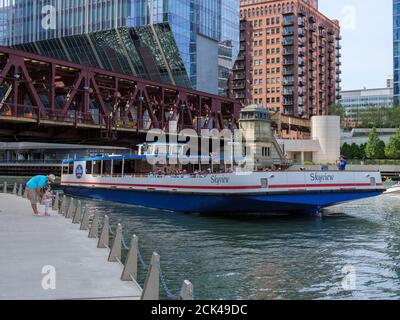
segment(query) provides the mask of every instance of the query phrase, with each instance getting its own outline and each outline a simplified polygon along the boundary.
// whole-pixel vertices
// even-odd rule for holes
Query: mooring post
[[[55,198],[53,204],[53,208],[52,206],[53,211],[58,211],[59,209],[59,192],[56,192]]]
[[[132,238],[131,243],[130,249],[128,253],[123,272],[121,278],[122,281],[132,281],[132,278],[136,280],[137,279],[138,259],[138,238],[135,234]]]
[[[72,219],[76,211],[75,199],[71,197],[71,200],[70,201],[68,210],[66,216],[67,219]]]
[[[25,185],[24,193],[23,194],[23,198],[25,198],[26,200],[27,196],[27,188]]]
[[[17,194],[17,183],[14,183],[14,185],[12,193],[15,195]]]
[[[153,253],[148,273],[146,277],[146,279],[141,298],[141,300],[159,300],[160,282],[160,257],[157,253]]]
[[[102,231],[98,243],[98,248],[109,248],[109,217],[106,215],[104,218]]]
[[[119,262],[121,261],[122,253],[122,225],[120,224],[118,224],[116,232],[109,256],[108,261],[111,262]]]
[[[60,207],[59,212],[59,214],[64,215],[65,215],[67,204],[67,199],[66,195],[63,195],[63,196]]]
[[[181,300],[194,300],[193,295],[193,285],[190,281],[186,280],[185,280],[182,287],[179,298]]]
[[[7,181],[4,181],[3,188],[3,193],[7,193],[8,191]]]
[[[89,220],[90,216],[89,215],[89,211],[86,205],[84,209],[83,217],[80,228],[80,230],[85,230],[86,232],[89,228]]]
[[[77,206],[75,214],[73,218],[73,224],[80,224],[81,220],[82,208],[82,204],[80,200],[79,199]]]
[[[89,234],[89,238],[96,238],[98,237],[99,219],[97,212],[95,212],[90,229]]]
[[[21,183],[19,186],[18,192],[18,196],[21,197],[22,197],[23,193],[22,192],[23,186]]]

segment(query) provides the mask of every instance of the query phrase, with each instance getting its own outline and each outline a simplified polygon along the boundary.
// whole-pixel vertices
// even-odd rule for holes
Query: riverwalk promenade
[[[74,224],[56,211],[52,211],[50,217],[34,217],[28,200],[11,194],[0,193],[0,299],[38,299],[42,300],[55,299],[128,299],[137,300],[141,298],[142,290],[136,282],[130,281],[121,281],[122,266],[118,263],[108,263],[109,248],[97,248],[97,240],[88,238],[87,232],[81,231],[78,224]]]

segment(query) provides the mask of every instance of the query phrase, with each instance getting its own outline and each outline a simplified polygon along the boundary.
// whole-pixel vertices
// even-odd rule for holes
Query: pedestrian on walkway
[[[38,216],[39,214],[37,206],[38,203],[41,203],[42,199],[42,190],[46,187],[48,183],[54,183],[56,178],[53,174],[46,176],[44,176],[40,175],[36,176],[29,180],[27,184],[26,183],[27,197],[30,200],[33,211],[35,216]]]

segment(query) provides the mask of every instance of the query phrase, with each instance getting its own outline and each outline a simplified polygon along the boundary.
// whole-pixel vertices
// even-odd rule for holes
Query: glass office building
[[[400,0],[393,0],[393,34],[394,40],[393,38],[394,52],[394,100],[396,104],[400,104]]]
[[[223,93],[223,84],[229,74],[237,55],[239,43],[239,0],[72,0],[68,1],[54,0],[0,0],[5,3],[2,7],[5,13],[0,26],[12,25],[12,28],[3,28],[7,36],[1,40],[3,44],[12,46],[85,34],[114,29],[168,24],[171,30],[192,87],[211,93]],[[150,32],[156,33],[155,29],[150,27]],[[160,37],[156,35],[156,42]]]

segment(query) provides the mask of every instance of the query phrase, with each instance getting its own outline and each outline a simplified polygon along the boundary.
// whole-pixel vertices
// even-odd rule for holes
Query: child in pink
[[[52,205],[52,203],[54,196],[49,187],[48,186],[45,190],[45,192],[42,198],[41,204],[45,206],[45,215],[46,217],[50,216],[49,211],[49,209]]]

